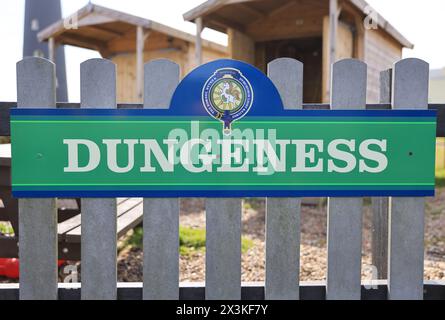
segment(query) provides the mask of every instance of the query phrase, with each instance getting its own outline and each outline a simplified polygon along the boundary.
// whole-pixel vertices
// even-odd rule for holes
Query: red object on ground
[[[0,258],[0,276],[2,276],[13,279],[18,279],[19,277],[19,259],[15,258]],[[57,263],[59,267],[65,263],[65,260],[58,260],[58,263]]]
[[[0,258],[0,276],[3,276],[14,279],[19,278],[19,260],[15,258]]]

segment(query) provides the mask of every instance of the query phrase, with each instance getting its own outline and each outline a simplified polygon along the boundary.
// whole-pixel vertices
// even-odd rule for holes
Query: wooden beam
[[[330,31],[329,42],[329,59],[331,67],[334,62],[335,64],[336,56],[336,43],[337,39],[338,17],[338,5],[337,0],[330,0],[329,13],[329,27]]]
[[[300,25],[296,25],[296,19],[283,19],[279,20],[279,16],[273,19],[266,18],[261,23],[251,24],[242,32],[248,35],[258,42],[274,40],[305,38],[313,36],[319,38],[322,34],[323,27],[321,19],[323,16],[313,15],[304,18],[304,23]]]
[[[138,101],[136,102],[141,102],[143,97],[143,86],[144,64],[144,50],[145,42],[144,31],[143,27],[139,26],[137,27],[136,46],[136,85],[137,97]]]
[[[228,46],[229,56],[231,59],[240,60],[251,64],[255,64],[255,43],[253,39],[246,34],[231,28],[229,28],[227,33],[228,35]]]
[[[296,0],[292,0],[287,2],[281,6],[278,7],[272,11],[266,16],[271,17],[272,17],[280,14],[285,11],[286,11],[290,8],[294,6],[297,2]]]
[[[210,13],[215,11],[226,4],[226,0],[209,0],[190,10],[184,14],[183,15],[184,20],[188,21],[192,21],[195,20],[200,17],[210,14]]]
[[[48,41],[48,59],[53,62],[55,62],[55,54],[56,49],[55,40],[52,36]]]
[[[105,35],[107,35],[111,37],[120,37],[125,35],[125,33],[111,30],[101,27],[99,26],[101,25],[90,25],[92,26],[87,26],[82,28],[86,28],[97,31]]]
[[[63,43],[65,44],[72,45],[85,48],[94,50],[99,51],[103,48],[107,46],[108,45],[104,42],[96,40],[86,37],[71,33],[67,33],[64,35],[64,39]]]
[[[230,28],[235,29],[239,31],[244,32],[245,30],[245,26],[241,25],[241,24],[227,19],[219,15],[213,14],[210,19],[212,23],[220,25],[225,28],[227,29]]]
[[[322,67],[323,71],[322,82],[322,102],[328,102],[330,94],[330,82],[332,65],[336,59],[336,40],[337,36],[338,14],[338,9],[337,0],[330,0],[329,7],[329,14],[323,18],[323,30],[322,34],[323,40],[323,52]]]
[[[82,19],[91,13],[94,9],[94,5],[89,4],[79,10],[71,16],[65,19],[62,19],[54,23],[38,33],[37,37],[39,41],[45,41],[51,37],[56,37],[66,31],[65,25],[64,25],[66,20],[71,21],[75,16],[78,21]]]
[[[262,19],[262,18],[266,17],[266,14],[256,9],[251,7],[248,5],[244,3],[240,3],[239,5],[238,3],[238,8],[242,10],[240,11],[243,11],[248,14],[253,15],[258,19]]]
[[[196,32],[195,49],[195,53],[196,65],[198,66],[202,64],[202,40],[201,35],[203,28],[203,22],[201,17],[199,17],[195,20],[196,26]]]
[[[322,102],[327,103],[329,102],[330,86],[330,61],[329,44],[330,24],[328,15],[323,17],[322,43]]]
[[[297,2],[297,0],[293,0],[288,2],[274,9],[267,14],[266,14],[262,17],[257,17],[259,18],[255,20],[250,23],[250,25],[255,25],[259,23],[265,19],[266,18],[270,18],[276,16],[294,6]]]

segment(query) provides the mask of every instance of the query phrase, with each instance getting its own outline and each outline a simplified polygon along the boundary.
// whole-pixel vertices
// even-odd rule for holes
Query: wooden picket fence
[[[19,199],[20,249],[20,299],[54,299],[58,298],[57,238],[56,199]],[[176,299],[180,298],[179,271],[179,199],[162,199],[144,198],[143,203],[143,299]],[[423,274],[424,266],[424,222],[425,198],[389,198],[388,269],[387,298],[392,299],[422,299],[424,287]],[[241,223],[242,199],[207,198],[206,203],[206,260],[205,299],[241,299]],[[328,251],[326,291],[326,299],[360,299],[362,295],[361,271],[362,261],[362,232],[363,198],[328,198],[327,247]],[[81,299],[114,299],[118,298],[116,258],[116,199],[82,199],[82,235],[81,250],[82,268]],[[300,299],[299,265],[300,245],[300,214],[301,198],[268,198],[266,208],[266,249],[264,299]],[[26,58],[17,64],[18,94],[17,108],[35,107],[56,108],[55,64],[40,58]],[[418,59],[405,59],[394,64],[392,75],[392,109],[428,109],[428,64]],[[331,99],[331,109],[366,109],[367,65],[359,60],[347,59],[335,63],[332,70]],[[116,108],[116,67],[110,60],[92,59],[81,64],[81,108]],[[180,78],[179,65],[167,60],[156,60],[145,65],[143,108],[168,108],[170,100]],[[268,64],[268,75],[280,92],[285,108],[302,110],[303,64],[293,59],[281,58]]]

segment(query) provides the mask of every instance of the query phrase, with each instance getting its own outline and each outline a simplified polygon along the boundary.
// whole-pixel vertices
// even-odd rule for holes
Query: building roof
[[[135,36],[137,27],[142,27],[150,33],[146,48],[150,50],[150,39],[158,37],[161,41],[160,35],[173,39],[177,39],[192,43],[195,43],[195,36],[154,21],[132,15],[93,4],[88,4],[67,18],[57,21],[37,34],[39,41],[46,41],[52,37],[56,44],[71,45],[99,51],[103,56],[107,57],[120,52],[131,52],[135,51]],[[227,47],[207,40],[203,40],[202,45],[209,49],[222,52],[227,52]],[[77,22],[77,28],[73,28],[69,23]]]
[[[443,69],[436,69],[430,70],[430,79],[436,79],[445,80],[445,68],[441,68]]]
[[[269,14],[280,11],[284,11],[288,6],[296,3],[296,1],[286,0],[209,0],[189,11],[183,15],[184,19],[193,22],[197,17],[202,17],[205,26],[224,32],[228,26],[238,29],[242,29],[242,24],[248,24],[256,21],[260,21]],[[386,20],[380,14],[376,13],[378,26],[384,30],[404,47],[413,49],[414,45],[409,41]],[[344,0],[349,2],[354,6],[361,11],[365,17],[369,14],[369,6],[367,2],[363,0]],[[227,14],[221,17],[217,12],[226,9],[224,8],[229,7],[240,13],[239,15]],[[239,17],[243,18],[241,23]]]

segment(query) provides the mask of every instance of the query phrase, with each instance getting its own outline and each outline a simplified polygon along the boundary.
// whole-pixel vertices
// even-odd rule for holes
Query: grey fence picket
[[[81,224],[82,228],[81,243],[82,283],[81,298],[89,300],[95,299],[106,300],[112,300],[117,298],[117,217],[117,206],[116,199],[112,198],[102,199],[86,198],[81,200],[82,204]],[[81,108],[116,108],[116,67],[111,61],[103,59],[91,59],[82,63],[80,68],[81,78]]]
[[[19,240],[20,246],[19,250],[20,266],[20,299],[26,300],[30,299],[49,300],[57,299],[57,284],[58,280],[57,257],[57,218],[56,199],[19,199]],[[24,59],[17,64],[17,102],[18,108],[56,108],[56,102],[55,65],[47,59],[33,57]]]
[[[389,225],[389,241],[388,294],[389,299],[423,299],[424,244],[424,220],[425,198],[390,198]],[[392,97],[393,109],[428,109],[429,64],[419,59],[403,59],[393,65],[393,84]]]
[[[158,199],[144,198],[144,224],[143,241],[144,258],[143,269],[143,299],[151,300],[168,299],[174,300],[179,298],[179,198],[170,199],[166,198]],[[170,102],[175,89],[179,82],[180,68],[176,63],[161,58],[145,65],[144,90],[144,108],[150,109],[169,108]]]
[[[205,296],[207,300],[241,300],[241,217],[242,203],[241,199],[226,199],[206,198],[206,257]]]
[[[372,236],[372,265],[376,268],[378,279],[387,279],[388,257],[388,221],[389,201],[389,197],[372,197],[372,231],[371,229]],[[380,103],[391,103],[392,72],[392,69],[388,69],[380,73]]]
[[[425,198],[373,198],[373,258],[382,279],[387,264],[389,299],[423,299],[424,226]],[[56,199],[19,199],[20,283],[20,299],[58,299],[57,241],[57,212]],[[206,203],[206,258],[205,299],[241,300],[241,225],[242,199],[207,198]],[[179,299],[179,198],[145,198],[144,203],[144,234],[143,299]],[[117,299],[116,237],[117,239],[117,199],[95,199],[82,199],[81,223],[82,227],[81,253],[82,271],[81,299]],[[329,198],[327,235],[328,261],[326,288],[326,299],[361,299],[361,267],[363,198]],[[301,198],[268,198],[266,204],[266,266],[265,299],[299,299],[300,231]],[[393,70],[381,73],[381,102],[391,102],[393,109],[428,109],[428,63],[418,59],[406,59],[395,63]],[[17,108],[56,108],[55,64],[43,58],[27,58],[17,63]],[[366,109],[367,65],[363,62],[352,59],[346,59],[333,64],[331,86],[331,109]],[[110,60],[92,59],[81,64],[81,108],[116,108],[116,67]],[[172,61],[161,59],[145,64],[144,109],[169,108],[171,98],[179,82],[180,67]],[[303,64],[293,59],[281,58],[268,63],[268,75],[280,93],[285,109],[302,109],[303,93]],[[384,239],[387,231],[388,237],[387,244]]]
[[[299,299],[299,273],[300,251],[300,223],[301,201],[299,198],[290,198],[286,199],[274,198],[266,198],[266,265],[265,288],[265,298],[270,300],[285,299]],[[303,93],[303,64],[296,60],[288,58],[280,58],[273,61],[268,64],[268,75],[277,88],[282,99],[285,109],[302,109]]]
[[[361,299],[361,255],[362,233],[362,216],[363,198],[328,198],[328,255],[327,288],[326,299]],[[331,85],[331,109],[365,109],[366,101],[367,67],[365,63],[354,59],[347,59],[334,63]]]

